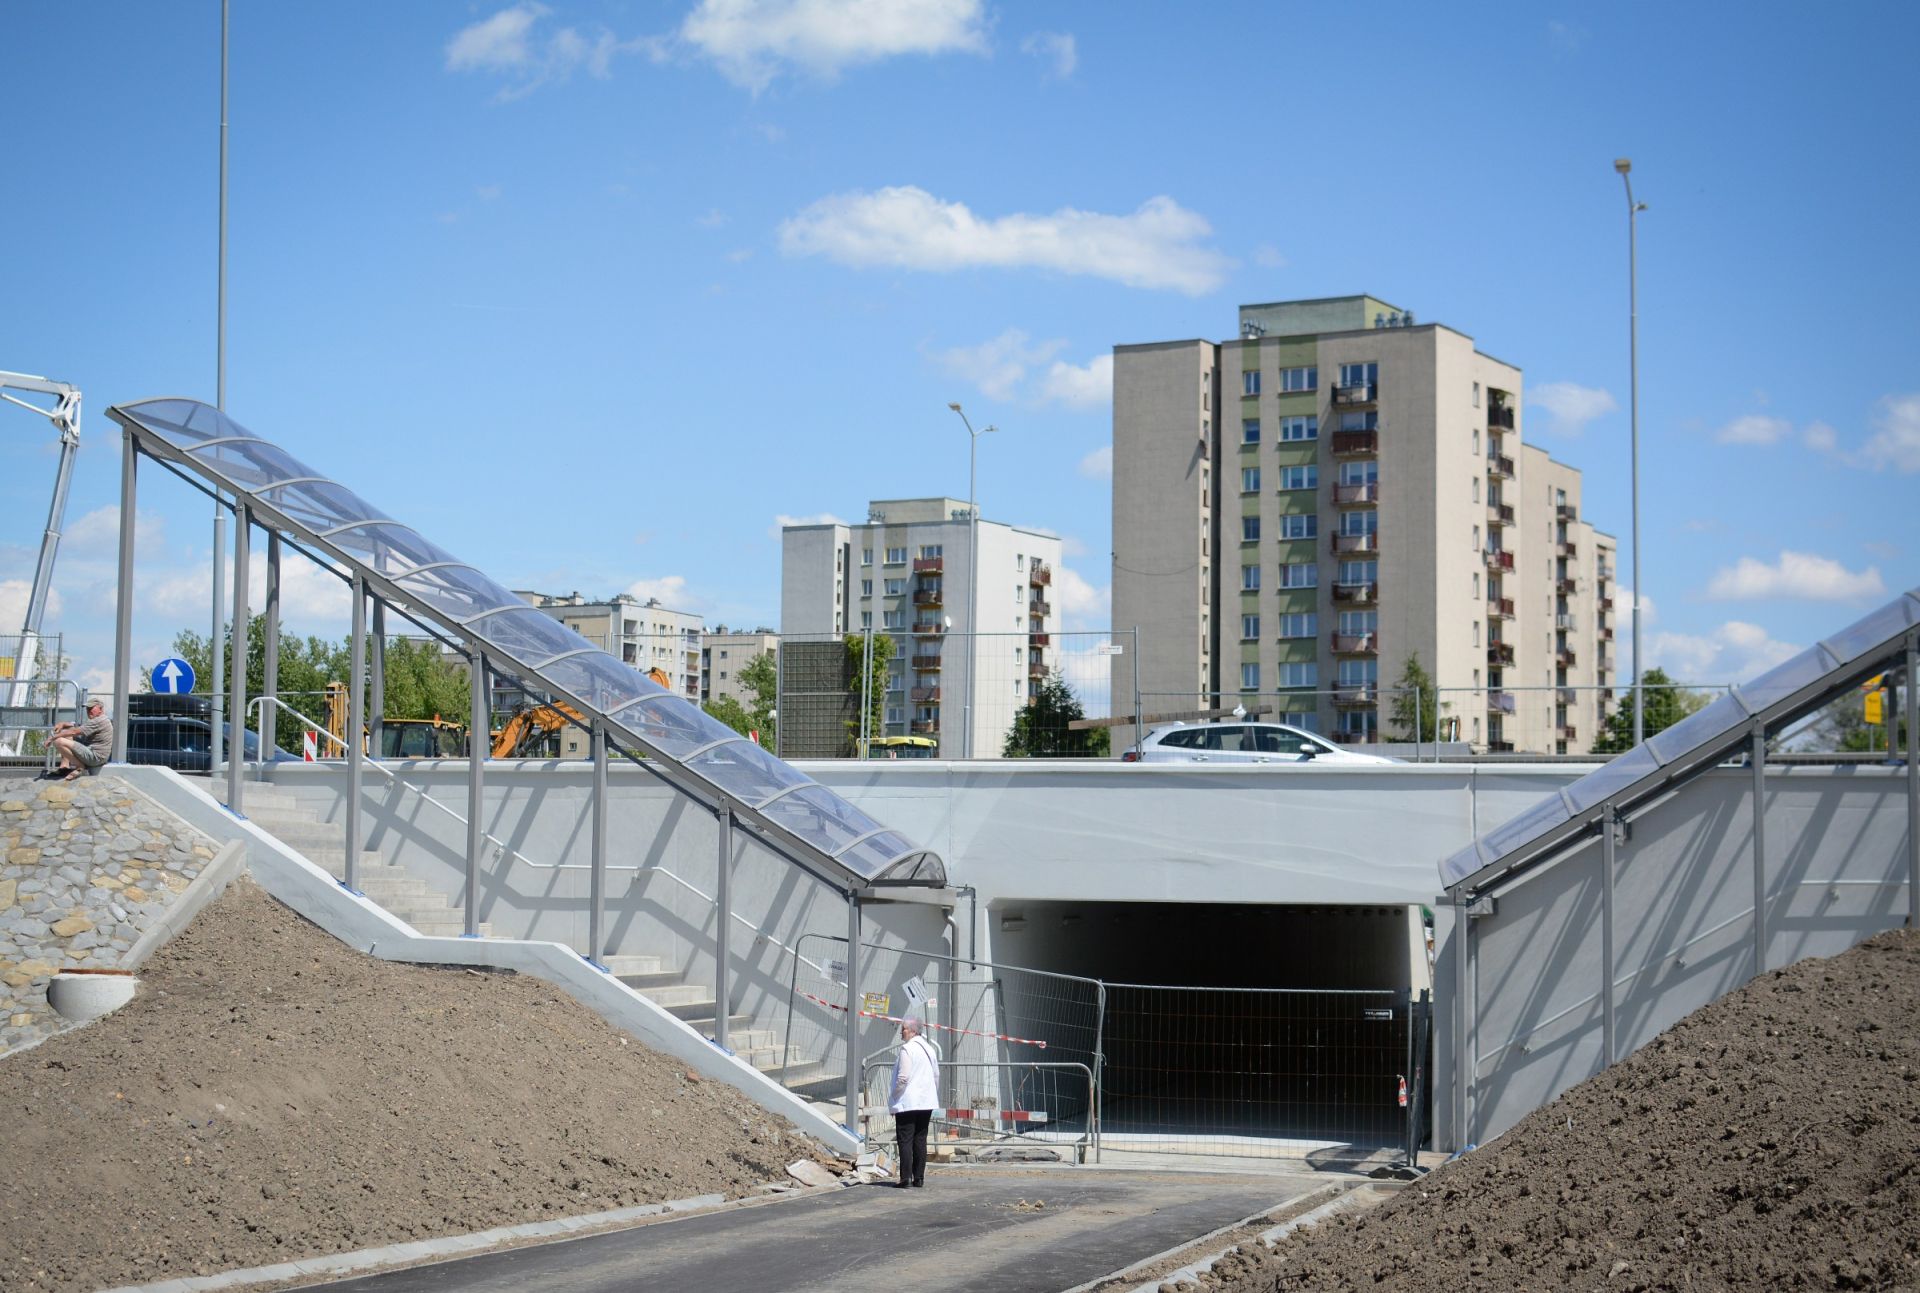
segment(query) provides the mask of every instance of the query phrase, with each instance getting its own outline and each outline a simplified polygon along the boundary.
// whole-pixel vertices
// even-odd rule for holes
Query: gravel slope
[[[833,1161],[814,1143],[735,1092],[645,1048],[547,984],[511,975],[389,964],[349,950],[242,878],[145,967],[141,996],[116,1014],[0,1061],[0,1290],[86,1289],[217,1271],[708,1193],[741,1196],[803,1156]]]

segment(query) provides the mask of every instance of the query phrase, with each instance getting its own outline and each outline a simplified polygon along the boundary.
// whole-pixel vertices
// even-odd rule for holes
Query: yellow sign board
[[[1870,725],[1881,725],[1883,721],[1883,693],[1876,691],[1868,694],[1864,701],[1864,722]]]
[[[872,1015],[883,1016],[889,1014],[890,1002],[890,994],[878,992],[868,992],[863,994],[862,1001],[862,1012]]]

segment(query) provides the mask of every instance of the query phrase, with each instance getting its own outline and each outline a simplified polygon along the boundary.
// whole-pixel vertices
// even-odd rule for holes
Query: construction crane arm
[[[79,445],[81,393],[75,386],[37,376],[0,371],[0,400],[47,418],[54,425],[61,447],[50,508],[12,671],[13,683],[6,702],[13,705],[28,703],[32,684],[38,675],[39,640],[67,505],[68,494]],[[55,397],[51,409],[15,395],[14,391]]]

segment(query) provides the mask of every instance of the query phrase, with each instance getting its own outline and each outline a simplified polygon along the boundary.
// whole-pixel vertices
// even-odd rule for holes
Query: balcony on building
[[[1028,607],[1029,614],[1042,617],[1050,615],[1051,611],[1050,603],[1038,595],[1029,598]]]
[[[937,734],[939,730],[938,720],[914,720],[910,725],[911,733],[918,735],[930,735]]]
[[[1578,510],[1576,505],[1569,503],[1558,503],[1556,507],[1556,515],[1559,520],[1572,522],[1578,520]]]
[[[1570,647],[1560,647],[1555,654],[1555,663],[1557,667],[1566,668],[1573,667],[1577,662],[1577,653]]]
[[[1377,582],[1344,583],[1336,582],[1331,586],[1334,603],[1363,605],[1375,603],[1377,597]]]
[[[1597,609],[1603,612],[1611,612],[1614,608],[1614,599],[1610,596],[1603,596],[1598,599],[1597,604]]]
[[[942,590],[938,585],[919,589],[914,592],[912,599],[916,606],[936,607],[944,605],[944,595]]]
[[[1333,693],[1333,703],[1341,708],[1370,707],[1375,704],[1377,691],[1373,683],[1361,684],[1337,685]]]
[[[1490,619],[1514,619],[1515,611],[1514,602],[1511,598],[1497,597],[1490,597],[1488,601],[1488,615]]]
[[[1488,508],[1489,519],[1491,523],[1503,526],[1509,526],[1515,524],[1515,510],[1514,506],[1494,501],[1489,501]]]
[[[1556,693],[1556,704],[1563,706],[1570,706],[1577,705],[1579,697],[1578,689],[1569,687],[1561,687]]]
[[[1516,748],[1513,742],[1502,739],[1488,740],[1487,748],[1490,753],[1514,753]]]
[[[1576,542],[1571,540],[1564,540],[1557,543],[1556,548],[1558,556],[1569,558],[1576,558],[1578,554],[1578,546]]]
[[[1516,697],[1511,693],[1498,689],[1488,692],[1488,709],[1494,712],[1510,715],[1516,712]]]
[[[1613,674],[1615,665],[1613,658],[1607,654],[1599,654],[1596,659],[1596,669],[1597,681],[1603,684],[1607,683]]]
[[[1488,468],[1489,474],[1497,478],[1508,479],[1514,478],[1515,472],[1514,461],[1511,457],[1491,452],[1488,456]]]
[[[1511,407],[1499,405],[1490,405],[1487,411],[1487,423],[1490,430],[1513,430],[1515,426],[1515,413]]]
[[[1377,552],[1379,548],[1377,534],[1345,534],[1335,533],[1330,536],[1332,552],[1341,554]]]
[[[1029,661],[1027,668],[1027,675],[1030,681],[1044,681],[1048,676],[1048,667],[1041,661]]]
[[[1043,648],[1050,646],[1050,634],[1043,632],[1034,632],[1029,634],[1029,646]]]
[[[912,631],[913,635],[917,637],[941,637],[944,632],[944,626],[938,622],[921,622],[913,624]]]
[[[1555,614],[1555,626],[1557,630],[1566,631],[1574,631],[1577,627],[1577,618],[1572,612],[1563,612]]]
[[[1331,443],[1332,453],[1337,457],[1350,457],[1373,456],[1378,453],[1378,431],[1370,430],[1337,430],[1333,432]]]
[[[1576,594],[1578,588],[1577,579],[1569,576],[1555,581],[1555,592],[1561,596],[1571,596]]]
[[[1514,558],[1512,553],[1496,548],[1489,548],[1486,552],[1486,564],[1490,570],[1498,572],[1511,572],[1514,568]]]
[[[1598,638],[1604,642],[1611,642],[1614,638],[1614,630],[1611,624],[1602,623],[1597,626],[1596,630]]]
[[[916,558],[912,563],[913,572],[917,574],[933,573],[937,574],[943,572],[943,556]]]
[[[1328,734],[1328,738],[1337,744],[1348,745],[1373,744],[1377,739],[1377,729],[1354,729],[1352,730],[1336,730]]]
[[[1575,742],[1578,738],[1578,729],[1570,724],[1563,724],[1556,728],[1557,739],[1570,743]]]
[[[911,689],[910,695],[912,700],[917,703],[939,703],[941,696],[941,689],[937,686],[917,686]]]
[[[1596,574],[1599,581],[1604,584],[1611,581],[1614,577],[1614,568],[1610,565],[1602,563],[1597,566]]]
[[[1346,634],[1337,632],[1332,635],[1332,648],[1335,653],[1343,654],[1376,655],[1379,649],[1377,633]]]
[[[1378,482],[1366,482],[1353,484],[1335,484],[1333,497],[1336,504],[1374,504],[1378,502]]]
[[[1490,665],[1500,665],[1509,666],[1513,664],[1515,659],[1514,646],[1509,643],[1496,641],[1488,643],[1487,656]]]
[[[1363,383],[1348,386],[1335,385],[1332,389],[1332,402],[1335,407],[1359,407],[1374,404],[1377,398],[1377,383]]]
[[[916,672],[923,671],[940,671],[942,667],[942,656],[935,654],[919,654],[911,657],[911,666]]]
[[[1047,564],[1036,561],[1030,566],[1029,575],[1029,584],[1034,587],[1048,587],[1051,582],[1051,568]]]

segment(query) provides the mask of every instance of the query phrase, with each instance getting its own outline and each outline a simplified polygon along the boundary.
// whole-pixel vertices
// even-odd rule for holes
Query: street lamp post
[[[1634,200],[1630,178],[1631,160],[1619,157],[1613,164],[1624,182],[1629,218],[1630,360],[1631,537],[1632,551],[1631,577],[1633,582],[1632,628],[1633,669],[1632,692],[1634,709],[1633,740],[1636,746],[1644,740],[1644,708],[1640,558],[1641,552],[1638,499],[1637,306],[1637,214],[1648,207]]]
[[[975,657],[977,653],[978,624],[977,619],[979,585],[977,563],[977,532],[978,510],[975,498],[977,441],[980,436],[997,431],[997,427],[989,425],[977,431],[971,425],[959,403],[949,403],[950,409],[960,416],[970,436],[969,471],[969,563],[967,625],[966,701],[963,707],[963,758],[972,759],[974,752],[974,737],[971,713],[975,682]]]

